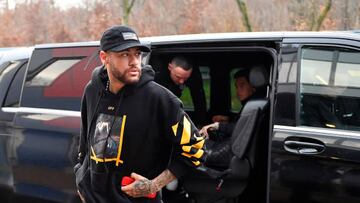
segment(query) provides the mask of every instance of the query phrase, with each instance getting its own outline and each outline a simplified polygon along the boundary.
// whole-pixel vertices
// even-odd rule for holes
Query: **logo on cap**
[[[124,32],[122,33],[124,40],[138,40],[138,38],[136,34],[131,32]]]

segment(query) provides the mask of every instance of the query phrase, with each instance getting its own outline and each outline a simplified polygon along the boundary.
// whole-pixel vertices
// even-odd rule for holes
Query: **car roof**
[[[233,41],[252,40],[263,41],[274,40],[276,41],[281,40],[284,38],[330,38],[347,39],[360,40],[360,35],[350,32],[343,32],[337,31],[335,32],[247,32],[225,33],[219,33],[197,34],[180,35],[162,36],[154,37],[142,38],[143,40],[150,41],[154,43],[160,43],[169,42],[167,43],[176,42],[185,42],[208,41]]]
[[[34,48],[35,47],[11,47],[7,48],[4,48],[0,49],[0,64],[3,64],[4,62],[11,61],[26,59],[29,59],[31,55]]]
[[[223,33],[214,33],[196,34],[174,35],[162,36],[144,37],[140,38],[140,42],[147,44],[166,44],[188,43],[197,42],[212,42],[241,41],[245,40],[250,41],[280,41],[284,38],[324,38],[347,39],[360,41],[360,36],[357,32],[353,31],[336,31],[314,32],[289,32],[245,32]],[[66,43],[44,44],[36,45],[35,48],[55,48],[68,47],[95,46],[99,46],[99,41],[91,41],[89,42],[76,42]]]

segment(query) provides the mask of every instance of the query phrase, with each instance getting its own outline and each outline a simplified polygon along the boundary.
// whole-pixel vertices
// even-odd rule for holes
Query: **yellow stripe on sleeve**
[[[186,117],[187,116],[184,116],[183,123],[183,130],[180,144],[182,144],[180,145],[186,144],[190,142],[191,129],[191,125],[189,121]]]
[[[193,145],[191,145],[195,148],[199,149],[203,148],[205,141],[205,139],[203,139],[203,140]]]
[[[197,162],[193,161],[192,162],[195,166],[199,166],[200,165],[200,161],[195,161]]]
[[[182,146],[182,150],[185,152],[190,152],[191,148],[191,146]]]
[[[199,142],[190,146],[182,146],[182,150],[186,152],[190,152],[191,148],[200,149],[202,148],[205,142],[205,140],[203,140]]]
[[[204,153],[205,152],[201,149],[200,149],[193,155],[192,156],[198,159],[201,157],[202,157],[202,156]]]
[[[176,124],[172,126],[172,129],[174,133],[174,136],[178,135],[177,134],[178,124],[180,123],[176,123]]]
[[[194,154],[192,154],[192,155],[185,152],[184,151],[181,155],[185,156],[185,157],[189,158],[193,157],[199,159],[204,153],[205,152],[201,149],[200,149]]]
[[[183,152],[184,153],[180,154],[188,158],[191,158],[191,155],[187,153]]]

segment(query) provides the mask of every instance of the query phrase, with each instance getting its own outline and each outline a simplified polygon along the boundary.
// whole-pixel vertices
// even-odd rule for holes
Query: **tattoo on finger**
[[[134,185],[134,190],[135,196],[139,197],[141,196],[145,196],[151,193],[151,181],[147,179],[142,179],[144,180],[138,180]]]

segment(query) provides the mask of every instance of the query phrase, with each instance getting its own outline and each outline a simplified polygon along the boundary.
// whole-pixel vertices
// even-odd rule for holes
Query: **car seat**
[[[260,193],[263,193],[262,197],[265,198],[266,194],[267,153],[268,143],[268,134],[269,122],[268,117],[269,113],[268,108],[270,100],[267,97],[263,98],[250,99],[244,106],[231,137],[231,147],[233,154],[228,168],[218,173],[213,173],[213,169],[200,168],[194,173],[183,180],[183,186],[196,203],[208,202],[238,202],[241,195],[246,192],[244,198],[250,201],[260,199]],[[256,90],[267,88],[269,83],[269,76],[268,71],[262,66],[257,66],[250,69],[249,81]],[[255,188],[255,183],[261,181],[262,186],[258,185]]]

